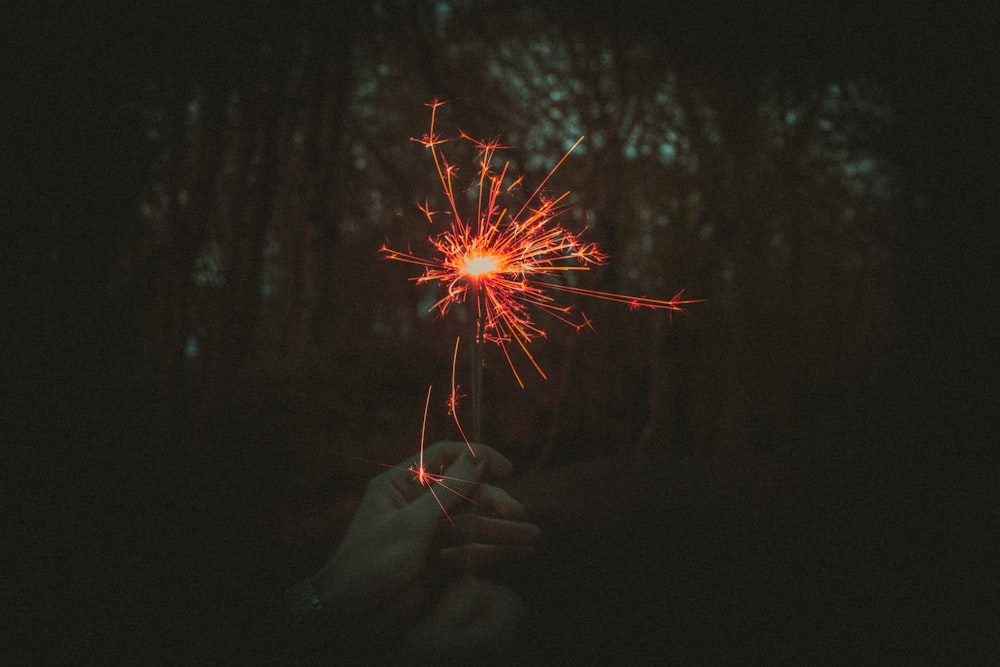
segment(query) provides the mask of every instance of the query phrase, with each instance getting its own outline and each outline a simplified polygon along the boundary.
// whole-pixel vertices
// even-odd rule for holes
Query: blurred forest
[[[439,295],[412,282],[416,269],[380,259],[379,246],[425,248],[429,230],[417,204],[443,202],[430,154],[410,139],[426,133],[431,99],[442,98],[438,127],[443,136],[501,137],[507,159],[530,193],[578,136],[586,137],[547,185],[573,194],[564,224],[599,244],[611,261],[579,277],[581,287],[634,295],[706,299],[675,316],[598,301],[578,303],[594,326],[579,332],[554,322],[533,352],[549,379],[527,373],[521,390],[497,350],[487,351],[483,438],[529,472],[594,460],[628,461],[642,455],[734,463],[762,460],[828,466],[842,475],[890,478],[887,496],[917,482],[904,496],[928,509],[934,492],[967,493],[995,520],[983,473],[964,476],[957,443],[976,432],[990,394],[964,391],[994,374],[996,333],[979,335],[962,315],[967,304],[995,305],[995,281],[982,282],[995,246],[983,209],[995,188],[968,177],[983,152],[979,127],[963,110],[977,106],[977,84],[951,73],[977,69],[979,41],[961,17],[918,13],[900,8],[739,10],[720,4],[512,2],[458,0],[334,3],[251,1],[240,3],[108,4],[104,10],[20,8],[7,31],[15,88],[8,146],[17,160],[4,269],[9,297],[4,358],[11,372],[3,400],[16,458],[19,517],[46,511],[60,534],[45,542],[26,517],[15,527],[42,545],[38,559],[60,572],[66,558],[90,573],[106,562],[154,553],[162,540],[149,518],[166,513],[169,532],[191,515],[204,517],[206,536],[255,498],[258,466],[281,493],[302,499],[360,485],[380,468],[415,452],[426,386],[434,384],[442,401],[427,428],[433,440],[458,437],[444,407],[455,337],[468,333],[461,314],[443,320],[428,310]],[[267,446],[206,446],[194,426],[219,417],[217,401],[241,397],[219,423],[240,431],[274,390],[300,399],[314,427],[276,456]],[[474,171],[474,154],[454,151],[466,177]],[[154,591],[163,567],[135,579]],[[949,469],[946,482],[916,476]],[[58,574],[42,588],[65,589]]]

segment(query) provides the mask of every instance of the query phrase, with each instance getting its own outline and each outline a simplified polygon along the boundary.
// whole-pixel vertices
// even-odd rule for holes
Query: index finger
[[[448,468],[446,475],[453,477],[457,476],[467,478],[467,471],[458,465],[461,461],[461,454],[469,452],[470,447],[474,453],[474,458],[470,459],[475,468],[476,479],[489,478],[499,478],[508,476],[513,472],[514,466],[507,458],[491,447],[480,444],[451,441],[439,441],[424,449],[423,460],[424,466],[429,469]],[[455,470],[450,469],[455,466]]]

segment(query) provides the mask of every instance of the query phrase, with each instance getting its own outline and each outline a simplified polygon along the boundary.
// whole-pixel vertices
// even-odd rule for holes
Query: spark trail
[[[460,492],[453,486],[449,485],[449,482],[464,482],[468,481],[428,472],[424,464],[424,451],[427,419],[432,391],[432,387],[428,387],[421,430],[419,455],[418,462],[407,469],[421,485],[427,487],[442,512],[450,524],[454,526],[455,522],[443,504],[435,490],[435,485],[475,505],[475,501]],[[470,452],[475,456],[470,445]],[[469,445],[468,440],[465,445]]]

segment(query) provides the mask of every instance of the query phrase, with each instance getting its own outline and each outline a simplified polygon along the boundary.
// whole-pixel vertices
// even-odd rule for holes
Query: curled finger
[[[452,547],[441,550],[438,561],[443,571],[478,571],[504,564],[528,559],[536,552],[532,544],[524,544],[509,546],[503,546],[484,544],[467,544],[460,546]]]
[[[534,543],[541,537],[541,531],[537,526],[531,523],[492,517],[471,513],[455,516],[455,529],[452,540],[463,543],[477,543],[487,545],[517,545]]]
[[[475,499],[475,504],[478,510],[484,513],[508,519],[519,519],[525,514],[525,508],[517,499],[501,488],[487,484],[480,484]]]

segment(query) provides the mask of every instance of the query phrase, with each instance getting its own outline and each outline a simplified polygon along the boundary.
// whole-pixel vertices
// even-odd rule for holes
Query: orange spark
[[[559,292],[620,302],[633,309],[646,308],[682,311],[684,305],[697,301],[682,299],[682,291],[665,300],[627,296],[570,286],[563,282],[564,272],[585,270],[604,263],[607,257],[595,243],[582,241],[582,232],[572,233],[556,221],[569,207],[564,203],[569,191],[553,197],[543,193],[544,186],[584,138],[580,137],[520,205],[507,206],[502,198],[510,196],[523,179],[508,174],[509,162],[494,168],[495,152],[502,147],[497,140],[476,141],[462,131],[457,139],[471,142],[479,151],[476,176],[471,188],[476,203],[465,210],[456,194],[456,166],[449,163],[441,147],[448,140],[435,133],[436,110],[444,103],[436,99],[432,102],[429,132],[416,141],[430,150],[448,207],[444,212],[432,211],[426,202],[419,208],[431,224],[437,214],[449,217],[449,224],[440,232],[429,237],[432,253],[425,255],[394,250],[383,244],[381,252],[385,258],[422,266],[423,274],[413,279],[418,283],[436,282],[444,287],[444,295],[433,305],[443,317],[455,303],[462,303],[472,295],[482,338],[500,346],[520,386],[524,386],[508,347],[515,344],[542,377],[546,377],[527,347],[531,341],[547,334],[533,318],[536,309],[578,329],[590,325],[586,317],[571,306],[559,303],[554,295]]]
[[[425,468],[423,458],[425,443],[425,436],[427,419],[432,390],[429,385],[425,402],[425,406],[421,431],[420,446],[418,462],[407,469],[422,486],[426,486],[446,518],[450,524],[454,526],[454,521],[441,501],[433,487],[438,486],[455,495],[471,503],[476,504],[473,500],[448,484],[448,481],[464,482],[468,481],[429,472]],[[471,444],[469,450],[472,451]]]

